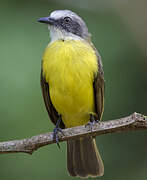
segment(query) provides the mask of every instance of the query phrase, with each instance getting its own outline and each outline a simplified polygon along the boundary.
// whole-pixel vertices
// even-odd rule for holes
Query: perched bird
[[[90,121],[92,125],[96,121],[101,120],[104,107],[104,81],[101,57],[91,41],[87,26],[83,20],[75,13],[69,10],[56,10],[51,13],[50,16],[41,18],[37,21],[47,24],[50,31],[50,35],[51,41],[46,48],[42,58],[41,81],[42,91],[45,104],[48,113],[51,120],[56,126],[54,130],[54,137],[58,144],[58,131],[64,128],[68,128],[87,124]],[[90,177],[102,176],[104,172],[104,166],[97,148],[94,137],[82,137],[75,140],[67,140],[67,168],[71,176]]]

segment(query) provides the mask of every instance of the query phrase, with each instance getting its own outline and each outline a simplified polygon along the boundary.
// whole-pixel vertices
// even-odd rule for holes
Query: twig
[[[89,127],[81,126],[65,129],[63,131],[64,135],[63,136],[60,132],[59,137],[59,141],[66,141],[75,138],[86,136],[97,136],[103,134],[118,132],[123,132],[139,130],[147,130],[147,117],[138,113],[133,113],[132,115],[120,119],[103,122],[94,125],[91,132]],[[41,147],[46,145],[56,143],[53,139],[53,134],[54,133],[50,132],[48,133],[34,136],[30,138],[19,140],[8,141],[4,142],[0,142],[0,153],[15,153],[22,152],[31,154],[36,150]]]

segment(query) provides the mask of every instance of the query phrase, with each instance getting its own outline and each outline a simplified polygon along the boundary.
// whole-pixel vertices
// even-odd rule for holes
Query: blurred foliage
[[[145,114],[147,113],[147,94],[147,85],[146,81],[147,73],[147,58],[136,44],[131,33],[120,17],[113,8],[109,10],[109,4],[113,5],[113,0],[110,4],[104,3],[98,8],[98,1],[93,1],[92,6],[94,10],[85,4],[91,2],[90,0],[83,1],[85,8],[82,8],[80,0],[80,8],[74,6],[74,1],[72,0],[68,4],[57,1],[37,0],[35,1],[19,0],[9,1],[1,1],[1,9],[0,14],[1,18],[0,35],[0,81],[1,85],[0,92],[0,113],[1,117],[0,126],[0,141],[19,139],[47,132],[52,131],[53,126],[49,120],[44,104],[41,93],[40,84],[40,73],[41,57],[46,46],[49,41],[48,31],[46,26],[37,23],[37,19],[47,15],[52,11],[56,9],[69,9],[74,11],[80,15],[86,22],[92,35],[92,40],[102,56],[105,74],[106,86],[105,110],[103,120],[113,119],[128,115],[136,111]],[[105,175],[100,179],[104,180],[109,179],[127,180],[131,179],[136,180],[147,180],[147,158],[146,154],[147,148],[146,137],[147,139],[147,132],[141,132],[135,132],[107,135],[97,137],[99,147],[105,166]],[[20,179],[22,180],[73,179],[67,175],[66,166],[66,145],[62,142],[60,151],[56,145],[50,145],[42,148],[36,152],[31,156],[24,154],[5,154],[0,156],[0,178],[6,180],[13,180]]]

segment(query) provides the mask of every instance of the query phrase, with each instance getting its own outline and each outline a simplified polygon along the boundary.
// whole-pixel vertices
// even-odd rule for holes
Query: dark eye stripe
[[[56,20],[56,22],[55,26],[57,26],[57,27],[62,29],[66,31],[81,37],[84,38],[85,34],[84,34],[81,26],[77,19],[75,19],[67,16],[63,18],[61,18]]]

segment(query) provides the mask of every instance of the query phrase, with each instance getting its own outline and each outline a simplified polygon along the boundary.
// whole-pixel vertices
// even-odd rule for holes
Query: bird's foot
[[[53,131],[53,140],[55,140],[57,144],[57,145],[60,149],[59,140],[58,132],[59,134],[60,132],[63,136],[64,134],[61,128],[60,127],[60,123],[62,119],[60,114],[59,116],[59,119],[57,121],[56,126]]]
[[[60,134],[64,135],[62,129],[59,127],[55,127],[53,131],[53,140],[55,140],[57,144],[57,145],[60,149],[59,141],[59,137],[58,133],[62,133]]]
[[[95,120],[94,115],[92,114],[90,114],[90,122],[88,122],[85,126],[85,127],[89,127],[89,128],[92,133],[94,125],[100,122],[98,121],[100,120]]]
[[[89,127],[89,128],[92,133],[94,125],[100,122],[97,120],[96,120],[92,122],[88,122],[85,126],[85,127]]]

